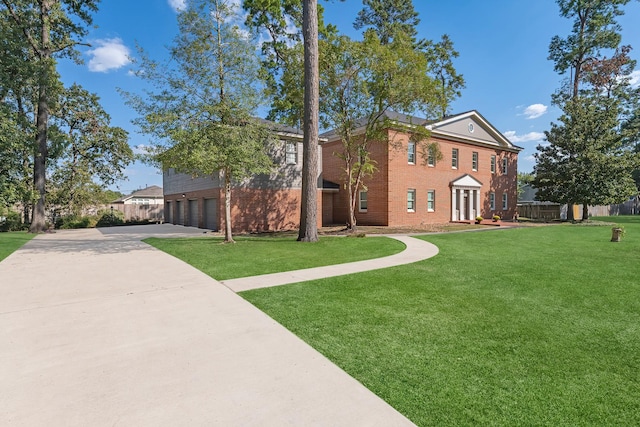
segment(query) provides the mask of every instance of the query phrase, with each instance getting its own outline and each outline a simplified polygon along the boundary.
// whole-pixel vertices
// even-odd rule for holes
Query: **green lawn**
[[[236,238],[236,244],[223,244],[221,238],[147,238],[145,242],[174,256],[181,259],[218,280],[222,280],[336,264],[380,257],[394,254],[403,251],[406,245],[396,240],[384,237],[351,238],[339,237],[321,237],[318,243],[302,243],[290,237],[264,237]]]
[[[25,232],[0,232],[0,262],[7,257],[12,253],[34,237],[35,237],[35,234],[29,234]]]
[[[562,225],[481,232],[432,235],[422,237],[440,247],[439,256],[411,265],[316,281],[245,292],[241,295],[302,338],[420,426],[532,425],[563,426],[640,425],[640,217],[611,218],[627,228],[623,242],[611,243],[611,226]]]

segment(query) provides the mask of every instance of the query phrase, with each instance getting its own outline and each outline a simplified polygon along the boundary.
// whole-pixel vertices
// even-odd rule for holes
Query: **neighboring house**
[[[499,214],[503,219],[512,219],[516,213],[517,193],[517,157],[521,148],[514,145],[475,110],[434,121],[393,113],[385,115],[391,124],[386,131],[389,141],[372,144],[371,157],[376,163],[376,171],[373,176],[364,182],[366,189],[359,191],[356,210],[357,225],[396,226],[417,226],[426,224],[462,221],[473,221],[478,214],[487,219]],[[328,140],[323,145],[323,180],[337,185],[325,190],[323,201],[323,225],[346,224],[348,216],[348,196],[344,188],[344,174],[342,162],[336,155],[342,151],[342,144],[338,135],[333,131],[320,135]],[[421,154],[420,145],[411,141],[408,129],[413,125],[424,125],[431,131],[428,143],[436,143],[442,156],[439,160],[434,152]]]
[[[260,174],[233,185],[231,199],[232,228],[236,232],[276,231],[299,228],[301,202],[303,133],[297,129],[264,121],[277,135],[279,140],[270,155],[274,163],[274,171],[269,174]],[[165,207],[165,220],[171,223],[221,231],[224,227],[224,183],[218,174],[207,177],[194,177],[169,169],[163,175],[163,180]],[[321,224],[321,192],[319,188],[318,193],[318,223]],[[319,174],[322,169],[321,162],[320,145],[318,148]]]
[[[123,212],[125,221],[140,220],[163,221],[164,215],[164,203],[163,188],[155,185],[134,192],[115,201],[110,204],[111,208]]]

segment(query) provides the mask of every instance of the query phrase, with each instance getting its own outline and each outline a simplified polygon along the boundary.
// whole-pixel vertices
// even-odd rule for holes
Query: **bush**
[[[0,231],[4,232],[13,231],[20,231],[28,229],[28,225],[23,223],[20,214],[16,212],[10,211],[6,215],[5,219],[0,223]]]
[[[477,222],[482,222],[484,218],[483,217],[479,215],[480,216],[478,216],[475,218]]]
[[[69,215],[65,215],[67,216],[60,217],[56,219],[55,228],[60,229],[71,229],[90,228],[94,228],[98,220],[97,216],[87,216]]]
[[[99,227],[106,227],[118,225],[123,225],[125,221],[124,220],[124,213],[118,210],[106,210],[98,213],[99,217],[96,226]]]
[[[502,218],[498,215],[494,215],[492,218],[494,222],[500,221],[501,219]]]

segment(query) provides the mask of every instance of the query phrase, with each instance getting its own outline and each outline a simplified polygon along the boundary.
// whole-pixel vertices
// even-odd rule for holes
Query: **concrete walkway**
[[[201,235],[203,230],[167,225],[154,226],[65,231],[38,236],[0,263],[0,425],[35,426],[411,426],[411,422],[323,356],[226,287],[179,260],[139,241],[148,235],[181,236],[187,234]]]
[[[393,238],[404,243],[407,249],[397,254],[381,258],[314,268],[235,279],[226,280],[221,282],[236,292],[259,288],[275,286],[311,280],[337,276],[384,268],[416,262],[435,256],[438,252],[438,248],[434,245],[423,240],[404,235],[388,235],[387,237]]]

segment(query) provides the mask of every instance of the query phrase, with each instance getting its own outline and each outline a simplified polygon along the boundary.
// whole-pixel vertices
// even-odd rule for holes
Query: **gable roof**
[[[499,131],[486,120],[480,113],[475,110],[470,111],[446,117],[442,120],[436,121],[426,126],[431,132],[433,136],[484,145],[492,145],[504,149],[519,151],[523,149],[517,146],[512,143]]]
[[[386,111],[379,120],[388,120],[399,124],[413,126],[424,126],[430,131],[432,136],[480,145],[489,145],[516,152],[523,149],[514,145],[479,113],[475,110],[445,117],[441,120],[429,120],[424,118],[390,111]],[[355,126],[356,132],[363,132],[368,119],[364,118],[356,121]],[[335,129],[321,134],[321,137],[331,140],[337,139],[338,135]]]
[[[113,202],[114,203],[123,202],[130,199],[135,198],[163,198],[163,188],[155,185],[153,185],[143,189],[135,191],[129,195],[121,197]]]

